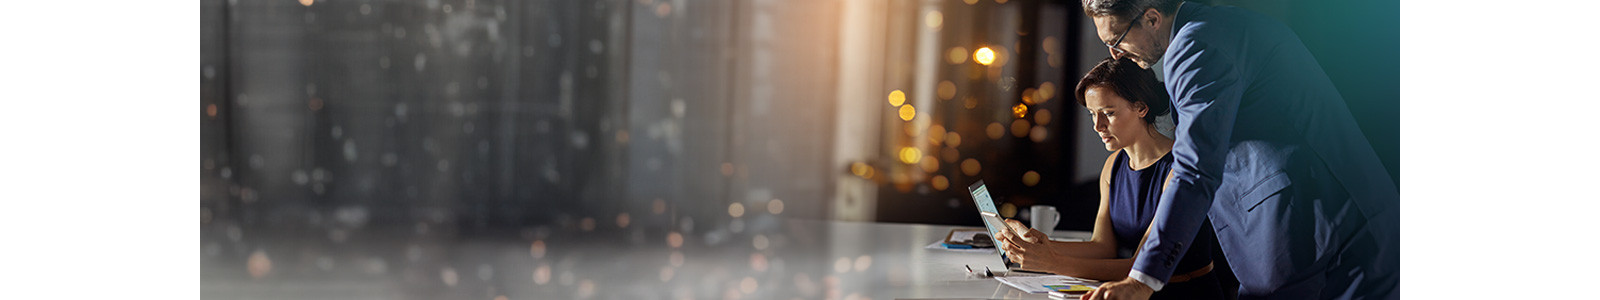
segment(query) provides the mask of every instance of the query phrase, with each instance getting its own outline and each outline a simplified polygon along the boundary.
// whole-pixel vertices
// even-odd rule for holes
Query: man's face
[[[1149,69],[1163,54],[1166,49],[1159,49],[1153,24],[1152,19],[1145,16],[1153,14],[1142,14],[1135,19],[1100,16],[1093,18],[1098,37],[1107,45],[1113,58],[1128,58],[1136,63],[1142,68]],[[1130,28],[1130,24],[1138,22]],[[1119,35],[1121,39],[1119,44]]]

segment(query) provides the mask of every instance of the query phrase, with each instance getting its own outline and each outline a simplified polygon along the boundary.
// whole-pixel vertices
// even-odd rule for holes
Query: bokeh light
[[[929,11],[925,16],[925,25],[929,28],[935,29],[939,29],[942,25],[943,20],[943,16],[941,12],[937,11]]]
[[[1028,108],[1026,104],[1019,103],[1019,104],[1013,106],[1012,109],[1013,115],[1017,118],[1024,118],[1027,112],[1028,112]]]
[[[900,107],[899,112],[899,117],[905,121],[909,121],[916,117],[916,111],[912,105],[907,104]]]
[[[1022,177],[1022,181],[1024,185],[1029,186],[1034,186],[1038,184],[1040,180],[1040,174],[1035,171],[1027,171]]]
[[[543,258],[546,253],[546,243],[542,240],[535,240],[532,244],[530,249],[530,253],[532,257],[536,259]]]
[[[965,47],[957,46],[949,49],[947,56],[948,62],[952,64],[960,64],[965,62],[967,58],[968,51]]]
[[[783,201],[779,199],[773,199],[768,202],[767,208],[770,213],[775,215],[780,214],[784,211],[785,205]]]
[[[997,140],[1004,136],[1006,130],[1004,126],[997,122],[993,122],[986,127],[986,133],[989,138],[993,140]]]
[[[989,47],[982,47],[975,51],[973,55],[975,61],[983,65],[987,66],[991,64],[995,61],[996,57],[996,53]]]
[[[887,99],[892,106],[901,106],[905,101],[905,94],[900,90],[892,90],[889,94]]]
[[[942,175],[937,175],[931,178],[930,185],[936,190],[942,191],[948,188],[949,184],[949,179]]]
[[[744,216],[745,211],[744,204],[736,202],[729,205],[728,211],[729,215],[736,218]]]
[[[675,232],[669,232],[666,239],[669,247],[674,248],[678,248],[682,246],[684,241],[683,235],[678,232],[674,231]]]
[[[1056,86],[1053,82],[1046,82],[1042,83],[1037,92],[1037,97],[1033,100],[1037,103],[1044,103],[1050,100],[1055,96],[1056,90]]]
[[[1012,122],[1011,127],[1011,132],[1014,137],[1024,137],[1028,135],[1030,130],[1032,126],[1024,119],[1019,119]]]
[[[939,99],[944,100],[949,100],[955,97],[957,90],[957,86],[952,82],[948,80],[944,80],[939,83],[936,90],[937,95]]]
[[[903,147],[899,152],[899,156],[901,161],[907,164],[916,164],[923,156],[919,148],[912,147]]]
[[[963,174],[970,176],[977,176],[981,169],[981,164],[977,160],[972,158],[968,158],[962,162],[961,167]]]

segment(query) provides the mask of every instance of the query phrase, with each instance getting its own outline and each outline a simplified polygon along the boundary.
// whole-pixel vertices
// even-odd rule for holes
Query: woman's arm
[[[1108,158],[1102,170],[1100,183],[1101,197],[1093,235],[1089,241],[1081,242],[1058,242],[1049,240],[1043,233],[1029,228],[1020,222],[1013,220],[1004,221],[1009,230],[1002,230],[996,238],[1002,241],[1000,247],[1013,262],[1030,261],[1037,263],[1048,260],[1054,260],[1058,257],[1074,257],[1080,259],[1116,259],[1117,244],[1111,221],[1109,209],[1110,203],[1109,188],[1112,170],[1118,153],[1113,152]],[[1024,265],[1028,269],[1045,270]],[[1014,233],[1021,233],[1021,238]]]
[[[1117,243],[1110,215],[1110,185],[1111,175],[1114,169],[1117,156],[1121,151],[1119,150],[1109,155],[1103,166],[1099,184],[1100,203],[1092,237],[1089,241],[1081,242],[1053,242],[1053,247],[1061,250],[1062,254],[1079,258],[1098,259],[1111,259],[1116,258]]]

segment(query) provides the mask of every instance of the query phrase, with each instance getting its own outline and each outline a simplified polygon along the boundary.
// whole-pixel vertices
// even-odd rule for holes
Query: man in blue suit
[[[1173,173],[1163,193],[1157,213],[1128,278],[1108,283],[1083,298],[1088,299],[1143,299],[1164,286],[1175,265],[1209,215],[1220,245],[1240,283],[1239,296],[1244,299],[1397,299],[1399,294],[1399,221],[1398,190],[1354,120],[1343,99],[1307,49],[1288,27],[1263,15],[1232,7],[1213,7],[1174,0],[1083,0],[1083,7],[1114,56],[1128,58],[1163,77],[1175,108],[1176,120]]]

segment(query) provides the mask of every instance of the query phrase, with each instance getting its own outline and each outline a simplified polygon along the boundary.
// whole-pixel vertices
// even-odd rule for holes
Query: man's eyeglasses
[[[1116,56],[1125,55],[1127,51],[1117,48],[1131,30],[1134,25],[1143,17],[1141,16],[1136,16],[1129,23],[1122,34],[1112,43],[1106,45],[1111,52]]]

